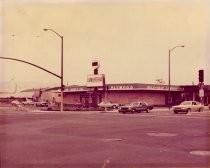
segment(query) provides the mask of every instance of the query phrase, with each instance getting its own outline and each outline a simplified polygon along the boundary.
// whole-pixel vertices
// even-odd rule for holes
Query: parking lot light
[[[169,71],[168,76],[169,74],[168,81],[169,79],[168,86],[168,100],[167,100],[169,107],[169,111],[170,109],[170,108],[172,101],[171,95],[170,91],[171,93],[170,88],[171,84],[170,75],[171,71],[170,73],[171,69],[170,71],[170,56],[172,51],[176,48],[181,47],[186,47],[183,45],[179,45],[177,46],[176,46],[171,49],[169,49],[169,68],[168,73]]]
[[[48,30],[54,33],[61,38],[61,76],[60,74],[61,78],[60,77],[61,81],[61,88],[60,86],[61,94],[61,98],[60,107],[60,111],[63,112],[63,92],[64,88],[63,81],[63,36],[62,36],[58,33],[52,29],[48,29],[44,28],[43,30],[45,31],[49,31]]]

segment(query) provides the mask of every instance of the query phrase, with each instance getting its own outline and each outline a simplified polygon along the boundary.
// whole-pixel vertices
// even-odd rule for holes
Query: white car
[[[119,104],[110,102],[102,102],[98,104],[99,107],[104,108],[111,108],[115,109],[119,107]]]
[[[48,107],[49,103],[47,102],[41,101],[43,102],[35,102],[35,106],[38,107]]]
[[[196,111],[200,111],[199,112],[203,110],[204,109],[203,105],[199,102],[195,101],[185,101],[180,104],[181,105],[173,106],[172,108],[175,114],[180,113],[178,112],[183,112],[187,114],[189,112],[194,111],[192,112]]]
[[[23,104],[21,102],[17,100],[13,100],[12,102],[11,100],[11,104],[14,106],[21,106]]]
[[[29,99],[27,99],[21,103],[24,105],[35,105],[35,102]]]

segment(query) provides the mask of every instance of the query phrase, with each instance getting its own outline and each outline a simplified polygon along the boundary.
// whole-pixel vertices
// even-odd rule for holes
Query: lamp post
[[[184,47],[184,45],[180,45],[176,46],[171,49],[169,49],[169,72],[168,70],[169,74],[168,72],[169,76],[168,81],[169,79],[168,84],[168,99],[169,109],[170,111],[170,106],[172,102],[171,93],[170,88],[171,84],[170,79],[170,56],[172,51],[176,48],[180,47]]]
[[[61,98],[60,107],[60,111],[63,112],[63,92],[64,88],[63,81],[63,36],[62,36],[58,33],[52,29],[48,29],[44,28],[43,30],[45,31],[49,31],[48,30],[54,33],[61,38],[61,76],[60,74],[61,78],[60,77],[61,81],[61,89],[60,87],[61,91]]]

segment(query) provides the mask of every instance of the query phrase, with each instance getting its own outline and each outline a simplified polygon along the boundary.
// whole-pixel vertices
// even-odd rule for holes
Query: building
[[[42,90],[40,89],[27,89],[29,90],[25,90],[18,92],[11,93],[5,92],[1,92],[0,95],[0,102],[7,103],[8,103],[15,99],[21,101],[26,101],[24,100],[28,99],[36,101],[39,101],[39,99],[41,95]]]
[[[125,104],[140,100],[147,102],[156,106],[169,106],[168,99],[168,94],[169,90],[168,85],[149,84],[131,83],[126,83],[124,84],[107,84],[106,87],[95,87],[79,86],[75,85],[66,87],[64,91],[64,104],[73,105],[81,105],[87,107],[92,107],[97,106],[97,104],[101,102],[106,100],[115,103]],[[170,89],[172,99],[172,103],[170,105],[180,104],[179,103],[185,100],[194,100],[203,102],[205,104],[209,104],[210,96],[210,86],[208,85],[204,87],[204,98],[201,99],[199,96],[199,86],[197,85],[178,86],[172,85]],[[53,88],[44,90],[41,95],[41,99],[45,101],[54,102],[60,103],[60,90],[58,86],[57,88]]]

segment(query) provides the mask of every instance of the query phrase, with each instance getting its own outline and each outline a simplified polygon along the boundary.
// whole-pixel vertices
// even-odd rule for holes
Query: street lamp
[[[180,46],[176,46],[171,49],[169,49],[169,76],[168,89],[168,97],[169,111],[170,109],[170,105],[172,102],[171,94],[170,91],[171,93],[170,88],[171,84],[170,79],[170,55],[172,51],[176,48],[181,47],[186,47],[183,45],[178,45]]]
[[[49,31],[48,30],[54,33],[61,38],[61,76],[60,74],[61,78],[60,77],[61,81],[61,89],[60,87],[61,91],[61,98],[60,107],[60,111],[63,112],[63,92],[64,88],[63,81],[63,36],[62,36],[58,33],[52,29],[48,29],[44,28],[43,30],[45,31]]]

